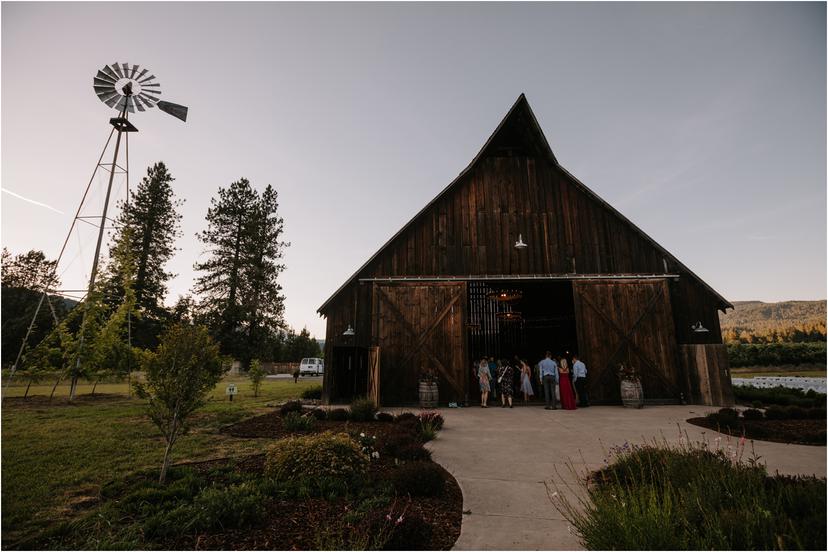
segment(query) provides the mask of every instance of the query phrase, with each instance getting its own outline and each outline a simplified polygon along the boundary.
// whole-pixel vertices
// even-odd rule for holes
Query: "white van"
[[[300,363],[300,375],[305,376],[318,376],[324,374],[324,361],[320,358],[303,358]]]

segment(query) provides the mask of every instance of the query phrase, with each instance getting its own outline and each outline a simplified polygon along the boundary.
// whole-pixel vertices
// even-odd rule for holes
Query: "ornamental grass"
[[[826,481],[812,477],[770,476],[754,453],[745,458],[746,441],[717,438],[712,442],[691,443],[683,435],[677,445],[663,439],[640,445],[626,445],[609,450],[606,467],[579,480],[581,487],[565,491],[566,483],[547,488],[552,502],[570,524],[586,549],[607,550],[659,549],[692,550],[714,549],[726,550],[823,549],[826,541]],[[578,499],[567,498],[573,490]],[[574,464],[568,467],[576,475]]]

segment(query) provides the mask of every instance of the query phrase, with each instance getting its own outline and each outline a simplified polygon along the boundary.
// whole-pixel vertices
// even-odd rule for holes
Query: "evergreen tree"
[[[163,306],[167,290],[166,282],[175,275],[166,271],[165,266],[175,252],[175,241],[180,235],[180,224],[181,216],[178,209],[183,202],[175,198],[172,186],[174,179],[162,161],[148,168],[146,176],[131,194],[129,204],[122,204],[110,256],[114,257],[115,250],[123,243],[128,244],[134,263],[133,287],[136,309],[143,314],[142,319],[133,325],[133,343],[144,348],[153,348],[157,343],[157,337],[170,315]],[[115,264],[108,267],[104,282],[104,292],[110,305],[119,304],[124,296],[122,268]]]
[[[24,254],[13,255],[4,247],[2,253],[2,300],[0,300],[0,319],[2,319],[2,363],[6,365],[14,362],[37,310],[37,317],[26,344],[29,350],[40,342],[55,327],[55,318],[62,319],[68,310],[66,302],[61,298],[56,296],[42,297],[45,287],[56,288],[60,282],[55,276],[56,261],[48,260],[43,252],[32,250]]]
[[[208,228],[197,236],[205,245],[209,258],[193,268],[203,273],[196,281],[193,291],[202,297],[199,307],[202,320],[210,327],[212,334],[220,344],[222,353],[234,356],[247,365],[251,358],[263,352],[272,333],[283,324],[283,301],[278,276],[285,267],[279,263],[286,243],[279,240],[283,230],[283,220],[278,215],[277,192],[269,185],[261,195],[252,188],[248,180],[243,178],[226,188],[220,188],[217,197],[213,198],[206,217]]]
[[[245,311],[248,317],[247,332],[247,349],[240,359],[246,363],[253,357],[263,355],[268,335],[273,335],[283,325],[284,297],[281,293],[282,288],[278,281],[279,274],[285,269],[285,265],[279,262],[283,255],[283,251],[289,244],[280,240],[283,230],[284,221],[278,214],[278,194],[269,184],[260,197],[250,222],[251,233],[253,237],[248,264],[245,269],[247,273],[244,300]]]

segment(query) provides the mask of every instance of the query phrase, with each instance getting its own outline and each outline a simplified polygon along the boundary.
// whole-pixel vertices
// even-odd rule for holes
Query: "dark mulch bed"
[[[294,435],[327,431],[336,432],[364,432],[368,435],[376,436],[380,440],[384,437],[396,431],[394,423],[377,421],[362,422],[346,421],[316,420],[313,431],[300,433],[288,431],[283,427],[281,414],[277,411],[244,420],[225,427],[221,431],[234,437],[247,438],[271,438],[276,439]]]
[[[688,418],[688,423],[730,435],[739,437],[743,435],[749,439],[790,444],[799,444],[819,446],[826,446],[826,419],[752,420],[739,419],[737,427],[722,426],[714,420],[706,417]]]
[[[328,500],[321,497],[295,500],[272,500],[268,506],[267,522],[262,526],[249,529],[202,535],[189,535],[161,544],[164,549],[253,550],[311,550],[316,548],[314,528],[334,526],[341,523],[343,516],[355,506],[352,502],[343,498]],[[444,495],[440,497],[414,497],[408,511],[417,514],[432,526],[432,536],[428,550],[450,550],[460,534],[462,519],[462,493],[454,477],[441,467],[446,483]],[[205,474],[232,461],[236,470],[247,472],[261,472],[264,468],[264,453],[236,459],[220,459],[183,464]],[[374,462],[371,466],[371,479],[380,480],[387,479],[394,468],[386,462]],[[344,422],[333,422],[342,426]]]

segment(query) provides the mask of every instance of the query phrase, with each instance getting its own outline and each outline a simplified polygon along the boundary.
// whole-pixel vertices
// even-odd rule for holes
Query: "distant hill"
[[[759,301],[745,301],[733,302],[735,308],[726,314],[720,314],[720,321],[723,334],[726,340],[732,340],[733,336],[745,333],[757,336],[767,336],[774,333],[787,335],[796,330],[812,333],[816,332],[825,335],[826,313],[826,300],[816,301],[787,301],[772,303],[767,303]]]

